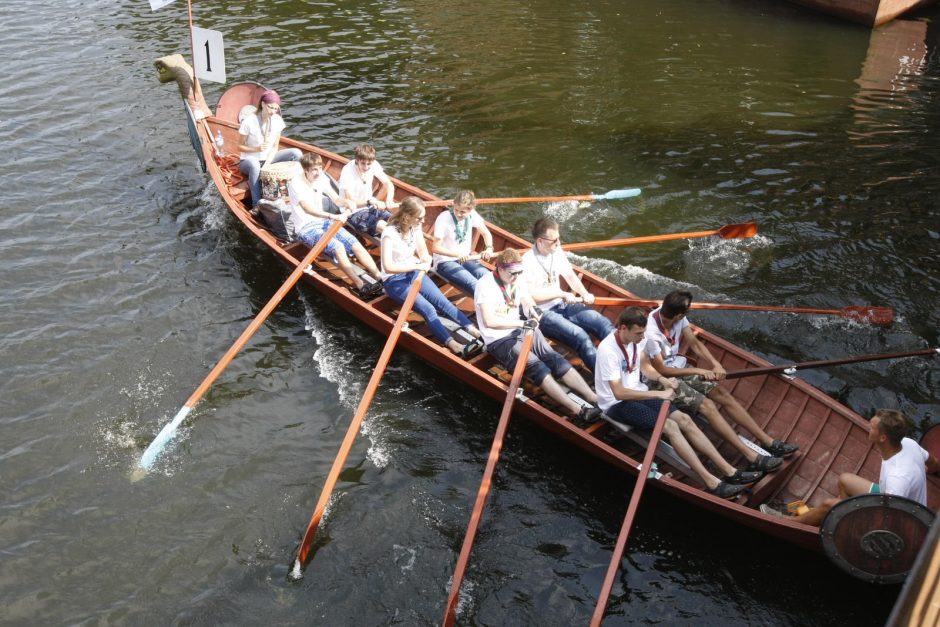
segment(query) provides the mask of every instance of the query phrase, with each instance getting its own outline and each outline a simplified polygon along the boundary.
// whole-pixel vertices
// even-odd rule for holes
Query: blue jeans
[[[464,292],[471,295],[473,294],[477,281],[490,271],[473,259],[462,264],[455,260],[453,261],[443,261],[438,263],[435,270],[439,275]]]
[[[545,312],[539,323],[539,328],[545,336],[565,344],[574,350],[590,370],[594,371],[596,359],[596,350],[589,333],[601,340],[614,331],[614,326],[606,317],[582,303],[575,303],[569,304],[561,303]]]
[[[263,165],[257,158],[251,158],[241,159],[239,163],[239,170],[247,177],[251,196],[251,207],[255,207],[261,197],[260,171]],[[302,153],[299,149],[293,148],[279,150],[270,161],[273,163],[288,161],[297,161],[301,158]]]
[[[536,329],[533,339],[532,347],[527,358],[524,376],[539,386],[551,374],[557,380],[562,378],[573,366],[561,355],[552,349],[541,333]],[[511,372],[514,370],[521,350],[523,339],[522,329],[514,331],[509,335],[488,345],[486,351]]]
[[[447,341],[452,336],[438,318],[437,312],[464,327],[472,326],[472,322],[443,295],[431,279],[425,275],[422,279],[422,284],[413,308],[425,319],[434,335],[441,343],[446,345]],[[403,303],[416,276],[416,271],[393,275],[384,282],[385,291],[391,298],[399,303]]]

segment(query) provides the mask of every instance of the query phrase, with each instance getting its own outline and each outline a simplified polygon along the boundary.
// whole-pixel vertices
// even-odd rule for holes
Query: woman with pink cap
[[[275,90],[267,90],[261,95],[256,114],[244,117],[239,128],[240,171],[247,177],[251,194],[251,207],[256,206],[261,197],[260,171],[265,162],[298,161],[303,154],[299,149],[293,148],[278,150],[280,135],[286,126],[280,114],[280,97]]]

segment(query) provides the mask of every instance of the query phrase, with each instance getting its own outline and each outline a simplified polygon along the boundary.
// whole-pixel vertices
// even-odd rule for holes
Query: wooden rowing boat
[[[912,10],[932,4],[937,0],[789,0],[790,2],[804,6],[845,19],[873,27],[886,23],[903,14]]]
[[[846,471],[877,479],[881,460],[868,441],[866,420],[804,381],[767,374],[722,382],[770,435],[800,444],[801,449],[776,472],[765,476],[750,493],[733,502],[706,494],[696,478],[662,448],[658,463],[660,471],[672,474],[651,483],[659,489],[707,510],[785,541],[812,550],[821,550],[821,529],[760,513],[760,503],[803,500],[812,506],[838,494],[838,475]],[[245,208],[246,183],[238,180],[237,168],[215,157],[213,138],[220,130],[227,146],[238,145],[238,113],[245,104],[256,104],[263,87],[255,83],[239,83],[225,92],[213,114],[185,83],[185,72],[172,72],[166,57],[156,63],[163,82],[180,81],[194,147],[228,208],[241,224],[288,266],[296,266],[309,250],[303,243],[282,243]],[[625,435],[603,420],[585,427],[574,424],[539,389],[526,386],[524,401],[516,401],[516,411],[540,426],[623,471],[635,474],[645,448],[644,441],[633,433]],[[430,364],[496,401],[506,398],[508,375],[486,352],[465,362],[435,341],[421,318],[412,314],[409,333],[404,334],[399,343]],[[307,283],[380,334],[387,335],[392,328],[399,305],[384,295],[367,302],[356,296],[344,275],[322,256],[305,276]],[[857,569],[855,561],[866,561],[864,575],[876,582],[911,566],[921,532],[912,522],[893,534],[900,536],[908,551],[871,560],[863,556],[843,564],[846,570]],[[773,365],[704,329],[695,328],[695,332],[728,371]],[[635,298],[630,292],[582,269],[576,269],[584,283],[596,297]],[[281,146],[321,154],[326,171],[335,178],[347,159],[326,150],[284,137]],[[526,249],[532,244],[496,225],[489,224],[497,251],[507,247]],[[473,299],[437,278],[443,292],[463,311],[473,316]],[[430,201],[440,198],[395,178],[396,200],[412,195]],[[834,530],[853,543],[870,530],[856,521],[851,530]],[[735,465],[744,464],[738,453],[728,444],[716,442],[724,456]],[[930,477],[930,507],[940,506],[940,481]],[[607,306],[598,309],[613,320],[619,312],[619,307]],[[432,225],[440,208],[428,207],[426,228]],[[877,528],[883,507],[872,507],[870,518]],[[374,256],[379,254],[374,241],[362,241]],[[562,346],[561,350],[578,365],[577,357]],[[198,120],[200,111],[208,115]]]

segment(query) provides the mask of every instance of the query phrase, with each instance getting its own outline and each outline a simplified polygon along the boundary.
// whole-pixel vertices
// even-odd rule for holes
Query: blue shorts
[[[879,484],[876,483],[872,483],[870,487],[869,492],[871,494],[879,494],[880,492],[880,488]]]
[[[336,262],[336,249],[337,242],[342,245],[348,255],[353,255],[353,246],[359,242],[353,235],[344,228],[340,228],[323,251],[330,255],[334,263]],[[323,220],[309,226],[302,231],[296,234],[297,238],[312,248],[316,245],[319,240],[330,227],[331,220]]]
[[[390,212],[372,207],[367,207],[354,212],[347,220],[347,224],[362,233],[374,236],[380,235],[376,231],[376,226],[379,221],[387,221],[391,216]]]

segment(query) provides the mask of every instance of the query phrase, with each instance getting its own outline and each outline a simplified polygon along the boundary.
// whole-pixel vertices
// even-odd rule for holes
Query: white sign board
[[[226,82],[223,38],[221,32],[197,27],[192,27],[193,37],[195,74],[198,79],[222,83]]]
[[[156,11],[172,3],[175,0],[149,0],[152,11]]]

